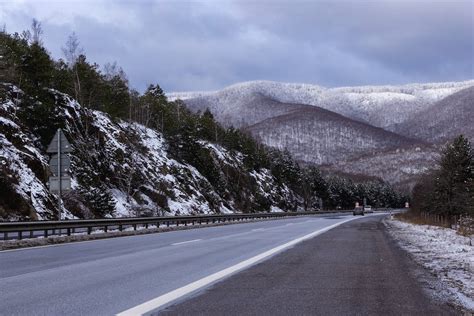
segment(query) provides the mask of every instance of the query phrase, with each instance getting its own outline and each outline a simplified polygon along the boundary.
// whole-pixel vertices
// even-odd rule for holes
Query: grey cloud
[[[9,11],[6,20],[8,30],[20,31],[28,26],[32,17],[44,18],[45,44],[56,57],[60,57],[60,46],[74,29],[79,36],[89,60],[103,63],[116,60],[129,75],[132,85],[141,90],[149,83],[159,83],[166,91],[216,89],[239,81],[261,79],[295,82],[308,82],[329,86],[460,80],[473,79],[473,1],[439,1],[289,1],[135,1],[105,2],[98,6],[92,1],[86,6],[78,5],[59,22],[30,2],[30,6],[20,6]],[[53,9],[56,2],[50,2]]]

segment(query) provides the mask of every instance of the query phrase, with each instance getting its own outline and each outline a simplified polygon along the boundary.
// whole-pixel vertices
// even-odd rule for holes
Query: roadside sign
[[[58,196],[58,219],[61,220],[62,206],[62,201],[61,197],[62,191],[67,191],[71,189],[71,177],[69,176],[70,164],[70,159],[66,154],[72,152],[71,145],[64,134],[61,129],[58,129],[47,149],[47,153],[53,154],[49,162],[51,173],[54,175],[49,178],[48,184],[50,191]]]
[[[55,176],[56,177],[50,177],[49,180],[49,188],[52,193],[59,193],[59,188],[61,185],[61,190],[62,192],[71,190],[71,178],[67,176],[65,177],[61,177],[61,180],[60,178]]]
[[[58,129],[55,135],[49,145],[47,149],[48,154],[49,153],[57,153],[58,151],[58,143],[60,143],[61,148],[61,153],[68,153],[72,152],[72,148],[71,145],[64,134],[61,129]],[[60,137],[60,142],[59,141],[58,137],[59,139]]]
[[[61,161],[60,166],[61,172],[61,176],[64,176],[68,174],[70,170],[70,158],[66,155],[61,155]],[[58,154],[54,154],[51,158],[49,162],[50,170],[53,175],[57,177],[58,175],[58,163],[59,161]]]

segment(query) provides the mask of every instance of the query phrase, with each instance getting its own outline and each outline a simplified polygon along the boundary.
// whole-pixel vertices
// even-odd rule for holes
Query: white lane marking
[[[252,232],[264,231],[267,230],[263,228],[260,228],[256,229],[252,229]]]
[[[357,218],[350,218],[340,222],[295,239],[253,257],[196,281],[155,298],[139,305],[124,311],[117,314],[117,316],[122,316],[143,315],[164,306],[177,299],[211,284],[232,274],[249,267],[275,254],[293,246],[305,240],[312,238],[330,230],[342,224]]]
[[[284,226],[287,226],[294,225],[296,223],[289,223]]]
[[[195,242],[203,240],[201,239],[193,239],[195,240],[190,240],[182,242],[179,242],[171,244],[171,245],[176,246],[174,245],[179,245]]]

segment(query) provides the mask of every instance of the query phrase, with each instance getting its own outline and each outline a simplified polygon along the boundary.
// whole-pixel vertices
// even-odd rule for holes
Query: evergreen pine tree
[[[309,208],[313,208],[320,198],[325,199],[327,198],[327,190],[326,183],[321,174],[318,168],[314,166],[310,166],[302,170],[302,181],[301,185],[300,192],[303,198],[303,206],[306,212]]]
[[[35,95],[41,93],[42,88],[50,87],[53,73],[53,63],[47,52],[39,43],[36,42],[31,45],[26,53],[23,57],[21,65],[21,69],[25,76],[23,89]]]
[[[96,218],[102,218],[113,215],[115,207],[115,203],[113,198],[111,194],[104,185],[100,185],[97,187],[90,187],[81,190],[81,195],[83,196],[87,206]]]
[[[217,122],[215,120],[213,115],[209,109],[207,108],[201,116],[200,115],[198,128],[199,130],[199,136],[204,139],[208,140],[212,142],[218,142],[219,127]]]
[[[469,211],[473,193],[470,189],[474,177],[473,176],[472,162],[474,158],[469,140],[460,134],[452,143],[448,144],[443,151],[440,163],[440,169],[437,175],[435,189],[436,203],[435,208],[437,212],[452,215],[465,213]]]

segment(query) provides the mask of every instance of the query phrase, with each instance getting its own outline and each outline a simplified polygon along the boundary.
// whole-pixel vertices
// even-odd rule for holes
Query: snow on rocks
[[[398,241],[402,248],[409,252],[413,256],[414,260],[423,266],[442,281],[447,286],[450,296],[449,300],[455,304],[470,312],[474,312],[474,236],[467,237],[459,235],[455,230],[447,228],[425,225],[419,225],[408,223],[394,219],[385,221],[391,235]]]
[[[247,180],[252,188],[246,192],[251,202],[269,209],[271,205],[261,204],[262,196],[283,208],[284,203],[291,195],[287,186],[276,184],[270,171],[262,169],[251,174],[245,166],[243,153],[228,150],[222,146],[202,140],[198,142],[209,154],[213,164],[220,173],[222,184],[217,188],[196,168],[184,161],[175,159],[169,151],[169,145],[162,133],[139,124],[113,119],[105,113],[84,108],[69,96],[50,89],[55,101],[54,108],[41,123],[46,130],[53,124],[62,127],[73,148],[73,152],[69,154],[71,159],[72,190],[64,197],[66,209],[63,214],[66,218],[98,216],[103,217],[126,217],[130,216],[203,214],[241,212],[247,210],[239,201],[239,196],[225,185],[230,177],[223,170],[232,170],[231,175],[237,174]],[[15,115],[40,103],[25,102],[29,97],[19,92],[14,97],[15,87],[8,86],[4,97],[0,102],[0,162],[1,180],[8,184],[10,194],[17,195],[19,208],[15,210],[5,202],[9,199],[1,196],[0,215],[8,219],[24,219],[28,218],[53,219],[56,213],[56,199],[47,188],[49,158],[45,151],[45,139],[23,117]]]
[[[38,179],[34,173],[25,163],[22,157],[24,153],[16,148],[4,135],[0,134],[0,164],[4,165],[4,167],[8,169],[11,175],[16,179],[11,181],[17,182],[15,186],[17,192],[22,195],[25,200],[29,202],[32,208],[31,212],[33,216],[35,212],[39,219],[42,219],[48,212],[47,202],[44,197],[48,195],[48,191],[44,184]]]

